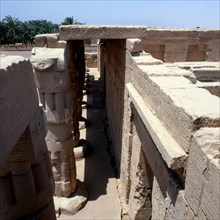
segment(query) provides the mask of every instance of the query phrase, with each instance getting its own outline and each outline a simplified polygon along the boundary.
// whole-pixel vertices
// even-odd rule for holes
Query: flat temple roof
[[[182,37],[187,38],[193,32],[193,37],[204,37],[204,35],[214,38],[219,38],[219,30],[215,29],[207,29],[193,28],[189,29],[177,28],[155,28],[143,26],[120,26],[98,25],[61,25],[59,32],[60,36],[60,40],[67,40],[65,41],[73,40],[96,39],[122,39],[141,38],[145,37],[145,38],[157,36],[159,33],[168,37]]]

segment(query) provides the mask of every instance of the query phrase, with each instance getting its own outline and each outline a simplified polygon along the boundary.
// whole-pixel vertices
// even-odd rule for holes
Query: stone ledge
[[[184,167],[185,161],[187,157],[186,153],[184,151],[176,142],[161,123],[157,117],[156,117],[145,103],[143,99],[131,83],[127,83],[126,86],[132,101],[139,115],[147,129],[158,149],[158,150],[169,168],[174,169],[178,169],[182,167]]]
[[[143,38],[150,39],[154,36],[159,36],[159,37],[169,41],[171,39],[175,38],[180,40],[190,38],[191,34],[196,34],[196,36],[199,40],[199,36],[202,32],[203,36],[208,35],[209,38],[211,33],[213,38],[217,32],[218,33],[217,29],[199,29],[167,28],[150,28],[146,26],[122,26],[100,25],[61,25],[59,31],[61,40],[72,40],[95,39],[120,39]]]
[[[123,26],[93,25],[61,25],[60,28],[60,39],[68,41],[69,40],[91,39],[119,39],[136,38],[140,36],[145,36],[148,29],[144,26]]]

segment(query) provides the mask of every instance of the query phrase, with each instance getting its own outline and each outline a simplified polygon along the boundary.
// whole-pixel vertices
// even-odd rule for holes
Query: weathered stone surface
[[[37,87],[41,93],[55,93],[67,91],[65,90],[70,87],[70,77],[67,72],[65,68],[64,57],[64,49],[38,48],[34,48],[32,51],[31,62],[34,68],[35,72],[35,82]]]
[[[52,201],[52,197],[54,190],[53,183],[53,179],[51,171],[51,165],[48,160],[48,155],[46,143],[45,144],[46,126],[45,117],[42,109],[38,105],[37,93],[34,85],[33,72],[30,62],[21,57],[14,56],[1,59],[3,63],[0,73],[0,98],[1,102],[0,109],[1,120],[0,127],[1,152],[0,157],[1,161],[0,168],[0,219],[9,219],[32,218],[38,217],[36,213],[45,211],[45,207]],[[50,210],[50,218],[55,220],[55,213],[53,207]]]
[[[35,46],[38,47],[56,48],[58,48],[59,35],[58,33],[54,33],[52,34],[42,34],[36,35],[34,41],[35,39]]]
[[[131,53],[140,52],[143,50],[143,47],[141,39],[129,39],[128,41],[127,39],[126,46],[126,47]]]
[[[77,117],[73,118],[73,99],[74,95],[72,95],[72,76],[68,71],[64,61],[65,49],[35,48],[32,52],[31,61],[35,71],[35,81],[38,91],[40,100],[44,107],[47,118],[49,130],[46,139],[50,156],[55,183],[55,195],[67,197],[76,190],[76,171],[75,160],[73,150],[74,147],[72,121],[76,122]]]
[[[64,142],[65,141],[71,137],[72,137],[72,128],[70,119],[67,123],[59,124],[58,123],[56,124],[52,123],[48,124],[48,130],[46,138],[48,140]]]
[[[83,183],[78,180],[77,181],[77,185],[76,190],[73,194],[66,198],[64,197],[54,197],[55,207],[57,213],[62,214],[60,213],[65,214],[72,215],[76,213],[84,207],[87,201],[88,196],[86,188]]]
[[[163,122],[165,126],[172,135],[184,150],[188,151],[191,134],[192,131],[201,127],[208,126],[215,127],[219,125],[219,98],[211,95],[207,90],[199,89],[196,85],[191,83],[183,77],[173,77],[151,76],[148,78],[148,73],[157,71],[159,73],[159,65],[158,67],[142,65],[140,70],[134,62],[132,67],[137,70],[137,74],[131,76],[131,80],[134,86],[143,98],[154,110],[158,118]],[[202,95],[204,99],[200,99]]]
[[[70,40],[91,39],[118,39],[135,38],[140,37],[145,35],[148,29],[144,26],[110,26],[104,25],[106,26],[98,25],[68,25],[61,25],[59,31],[60,35],[60,39],[68,41]]]
[[[194,83],[196,82],[196,78],[194,74],[191,71],[178,68],[174,66],[170,66],[170,64],[158,65],[152,65],[152,66],[140,64],[140,65],[137,66],[143,71],[146,72],[148,76],[155,76],[178,77],[178,76],[180,77],[182,76],[186,78],[190,79],[191,82]],[[157,63],[152,63],[155,64],[159,64]],[[135,59],[134,59],[135,61],[137,60]],[[138,65],[138,62],[137,63]]]
[[[132,57],[138,65],[156,65],[164,63],[160,60],[156,59],[151,56],[151,54],[147,53],[143,53],[143,52],[136,55],[136,53],[135,55],[134,53]]]
[[[197,86],[200,88],[203,88],[208,90],[212,95],[216,95],[216,96],[220,97],[220,82],[197,82]]]
[[[24,59],[23,57],[15,56],[10,56],[1,58],[0,81],[0,113],[1,117],[0,144],[1,152],[0,159],[0,164],[3,164],[13,147],[26,128],[28,124],[34,116],[38,107],[37,95],[33,79],[33,71],[29,61]],[[23,82],[28,82],[24,87]]]
[[[160,187],[156,179],[157,178],[154,178],[153,183],[153,190],[152,195],[153,193],[152,200],[152,220],[165,219],[165,209],[166,211],[165,202],[165,198],[162,193],[160,189]]]
[[[30,136],[31,144],[32,144],[35,157],[35,158],[39,158],[41,154],[42,155],[47,152],[47,149],[45,143],[45,135],[46,137],[48,127],[47,126],[46,116],[44,112],[42,107],[40,107],[38,111],[36,113],[34,117],[30,123],[28,127],[28,131],[30,132]]]
[[[195,75],[197,80],[202,81],[219,81],[220,79],[220,67],[218,68],[202,68],[196,69],[198,68],[192,68],[192,70]]]
[[[98,60],[97,62],[98,57],[97,59],[97,53],[87,53],[89,52],[85,53],[86,64],[87,68],[96,68],[97,66],[97,64]]]
[[[136,134],[135,127],[133,131],[132,144],[131,164],[130,169],[130,189],[129,196],[128,209],[129,217],[132,219],[151,219],[151,214],[152,208],[151,199],[152,193],[153,175],[152,171],[146,159],[143,151],[141,148],[141,143],[137,133]]]
[[[187,165],[186,182],[186,186],[185,195],[189,205],[196,215],[200,212],[200,215],[202,211],[207,218],[213,219],[217,219],[220,214],[219,205],[220,197],[219,193],[216,193],[220,191],[219,184],[220,178],[219,173],[220,167],[219,160],[220,156],[219,147],[220,147],[219,140],[219,136],[220,128],[202,128],[194,134],[189,154],[189,157]],[[195,157],[197,162],[195,164]]]
[[[127,84],[126,87],[128,91],[133,103],[152,138],[154,141],[157,147],[168,167],[172,169],[177,169],[183,167],[187,156],[185,152],[182,149],[176,142],[164,127],[158,119],[152,112],[138,93],[135,89],[131,84]]]

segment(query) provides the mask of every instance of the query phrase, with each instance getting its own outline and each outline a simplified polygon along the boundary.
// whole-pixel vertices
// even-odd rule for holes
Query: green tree
[[[73,16],[71,17],[66,17],[62,23],[60,24],[64,25],[68,25],[77,24],[81,25],[83,23],[78,22],[76,18],[75,20]]]
[[[34,37],[38,34],[55,33],[59,32],[59,25],[46,20],[33,20],[22,22],[15,18],[9,15],[8,15],[1,21],[0,22],[0,44],[13,44],[18,43],[29,44],[33,44],[34,42]],[[63,24],[83,24],[79,22],[74,17],[66,17],[62,23]]]
[[[17,42],[18,38],[18,29],[20,22],[17,18],[13,18],[12,16],[6,16],[3,20],[4,26],[5,24],[6,31],[6,35],[8,43],[9,43],[13,44]]]
[[[5,23],[2,21],[0,21],[0,46],[2,44],[6,44],[6,40],[7,38],[6,34],[7,32]]]

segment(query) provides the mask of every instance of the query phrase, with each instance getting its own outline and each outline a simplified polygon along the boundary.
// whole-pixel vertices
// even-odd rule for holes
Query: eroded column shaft
[[[71,78],[66,69],[64,58],[64,53],[65,49],[35,48],[34,54],[32,54],[31,61],[35,71],[35,78],[38,89],[40,101],[43,105],[47,117],[48,125],[48,132],[46,137],[46,141],[49,149],[55,183],[55,196],[68,196],[76,190],[76,174],[75,159],[73,151],[74,146],[72,132],[72,114],[74,106],[72,95],[71,82]]]

